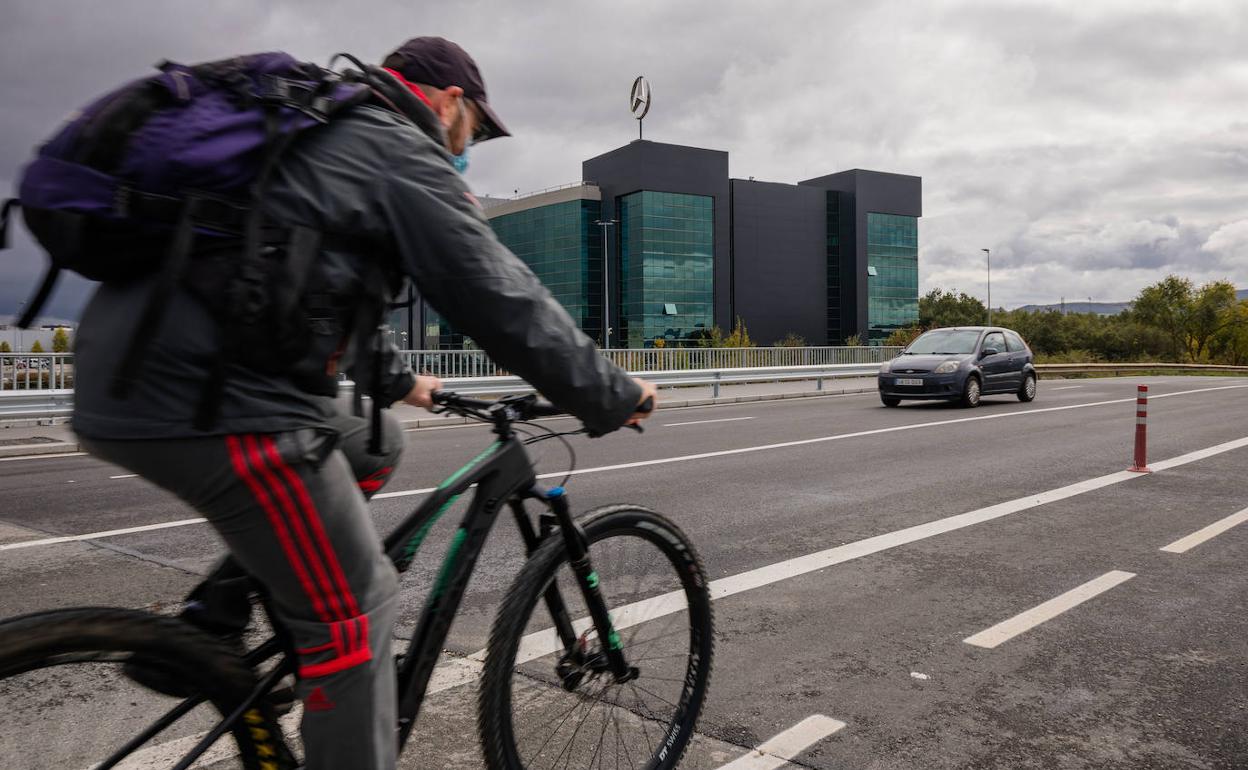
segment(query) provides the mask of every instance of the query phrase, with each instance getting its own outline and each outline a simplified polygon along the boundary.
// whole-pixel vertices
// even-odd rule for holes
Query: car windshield
[[[979,332],[972,330],[934,330],[921,335],[905,350],[903,354],[919,355],[938,354],[973,354],[979,337]]]

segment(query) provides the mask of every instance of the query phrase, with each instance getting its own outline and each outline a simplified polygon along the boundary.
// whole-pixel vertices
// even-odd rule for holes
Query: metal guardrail
[[[600,352],[626,371],[658,371],[772,367],[823,366],[853,364],[878,364],[897,356],[903,348],[897,347],[840,346],[835,347],[697,348],[610,349]],[[413,351],[402,352],[413,370],[444,378],[504,376],[510,374],[493,363],[482,350]]]
[[[878,364],[899,354],[901,347],[811,347],[648,349],[610,349],[601,353],[626,370],[651,372],[679,370],[842,365],[847,364]],[[12,390],[51,390],[73,388],[73,353],[18,353],[0,355],[0,392]],[[407,350],[400,353],[414,370],[444,378],[505,376],[511,373],[500,368],[481,350]]]
[[[797,381],[815,381],[815,390],[823,390],[823,380],[832,379],[873,376],[878,372],[879,364],[840,364],[826,366],[758,367],[711,370],[638,371],[629,373],[663,387],[706,385],[712,387],[712,397],[720,397],[720,385],[766,382]],[[520,378],[512,376],[470,378],[444,378],[443,382],[446,389],[469,395],[523,393],[533,392],[533,387]]]
[[[878,372],[879,363],[869,363],[663,370],[631,370],[632,374],[646,379],[661,387],[706,385],[712,387],[712,397],[719,397],[721,385],[789,381],[814,381],[816,391],[823,389],[824,380],[855,377],[872,377]],[[67,417],[72,411],[73,388],[0,389],[0,420]],[[1114,376],[1126,373],[1154,372],[1225,373],[1248,375],[1248,366],[1158,363],[1126,363],[1040,364],[1035,367],[1042,374],[1107,374]],[[446,388],[467,394],[499,394],[532,392],[533,388],[519,377],[503,375],[477,375],[473,376],[442,376]],[[46,358],[70,358],[71,354],[32,354]],[[54,378],[51,370],[41,370],[35,365],[49,380]],[[28,358],[33,356],[22,354],[2,358]],[[353,383],[345,382],[344,390],[350,392]],[[72,363],[58,365],[68,367],[72,381]],[[64,374],[56,374],[57,379],[65,380]],[[803,350],[774,348],[770,350]]]
[[[47,389],[25,391],[21,390],[0,391],[0,420],[13,419],[32,419],[66,417],[73,412],[73,389]]]
[[[1061,374],[1106,373],[1113,377],[1124,373],[1157,372],[1166,372],[1171,371],[1193,373],[1203,372],[1216,373],[1231,373],[1248,375],[1248,366],[1166,363],[1125,362],[1121,363],[1061,363],[1037,364],[1036,369],[1041,374]]]

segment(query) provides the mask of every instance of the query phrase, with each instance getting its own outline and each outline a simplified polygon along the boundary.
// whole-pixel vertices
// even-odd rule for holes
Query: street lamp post
[[[991,301],[991,272],[990,249],[984,248],[980,250],[986,254],[987,266],[987,323],[991,327],[992,312]]]
[[[610,266],[607,228],[620,222],[617,218],[608,220],[596,220],[594,224],[600,226],[602,231],[603,267],[603,303],[602,307],[603,341],[603,350],[610,349],[610,334],[611,330],[609,308],[609,280]]]

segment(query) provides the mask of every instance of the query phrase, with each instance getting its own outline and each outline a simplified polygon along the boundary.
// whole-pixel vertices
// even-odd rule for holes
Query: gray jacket
[[[364,259],[390,259],[438,312],[479,344],[502,367],[524,378],[554,403],[582,420],[594,433],[615,430],[632,414],[641,390],[624,372],[606,360],[524,263],[499,242],[442,144],[442,128],[434,113],[384,73],[385,83],[384,94],[395,109],[365,105],[302,138],[284,157],[265,198],[265,212],[273,223],[307,225],[327,232],[355,234],[374,246],[367,255],[322,249],[323,267],[338,285],[362,284]],[[218,343],[219,325],[208,306],[188,287],[172,300],[161,328],[143,331],[153,336],[140,380],[126,399],[113,399],[108,388],[120,350],[130,338],[155,278],[99,286],[85,311],[76,339],[74,428],[82,435],[102,439],[176,438],[206,435],[191,424]],[[209,433],[272,432],[323,426],[334,410],[333,398],[305,393],[290,377],[267,375],[231,364],[219,416]],[[382,388],[391,402],[403,397],[413,385],[413,374],[391,354]],[[353,342],[336,362],[360,380],[373,356],[357,356]]]

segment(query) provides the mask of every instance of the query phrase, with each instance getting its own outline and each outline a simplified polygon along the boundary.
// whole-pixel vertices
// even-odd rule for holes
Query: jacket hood
[[[373,85],[375,94],[382,105],[409,119],[423,132],[432,138],[441,146],[445,146],[445,129],[433,110],[413,94],[406,85],[385,69],[371,65],[366,65],[367,72]]]

